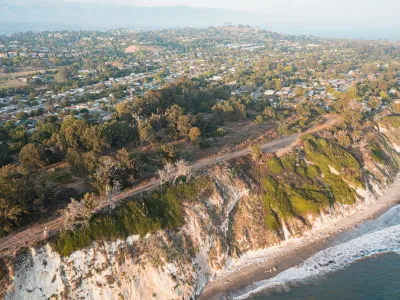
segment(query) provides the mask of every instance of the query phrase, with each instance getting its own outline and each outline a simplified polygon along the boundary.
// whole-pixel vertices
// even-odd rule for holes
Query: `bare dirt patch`
[[[124,52],[127,53],[135,53],[141,51],[158,52],[164,51],[163,50],[163,48],[155,46],[148,46],[136,45],[132,45],[127,48],[126,48]]]

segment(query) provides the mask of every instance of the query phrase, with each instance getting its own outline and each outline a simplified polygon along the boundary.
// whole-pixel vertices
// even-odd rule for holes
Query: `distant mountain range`
[[[30,30],[34,31],[43,30],[74,29],[110,29],[122,27],[136,29],[149,29],[179,27],[187,26],[194,27],[202,27],[212,25],[222,25],[226,22],[231,22],[237,24],[261,25],[264,18],[258,15],[250,13],[223,9],[203,8],[197,8],[182,6],[148,7],[125,5],[106,3],[51,2],[35,1],[6,1],[3,5],[0,0],[0,32],[7,33]]]

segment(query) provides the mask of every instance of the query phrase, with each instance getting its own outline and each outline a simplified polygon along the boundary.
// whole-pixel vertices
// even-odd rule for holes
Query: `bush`
[[[297,157],[297,155],[293,153],[289,153],[291,154],[287,154],[281,157],[280,159],[283,166],[287,171],[291,171],[294,172],[296,167]]]
[[[264,119],[262,115],[257,115],[255,120],[256,124],[261,125],[264,123]]]
[[[317,205],[313,201],[305,199],[300,195],[296,194],[290,197],[290,201],[297,215],[303,216],[304,215],[308,213],[318,213],[319,210]]]
[[[266,160],[266,164],[268,168],[269,172],[270,172],[273,174],[279,174],[283,172],[283,168],[281,163],[279,159],[280,158],[275,157],[271,157]]]
[[[0,259],[0,283],[4,277],[5,278],[8,274],[8,270],[6,265],[2,259]]]
[[[200,149],[206,149],[210,148],[210,144],[207,139],[203,138],[200,138],[200,142],[199,143]]]
[[[293,215],[293,210],[286,191],[291,188],[287,186],[282,186],[277,183],[274,179],[270,177],[263,178],[262,185],[265,193],[263,197],[264,206],[272,210],[277,212],[281,217],[287,217]]]
[[[313,165],[311,165],[307,167],[306,174],[308,178],[313,179],[314,179],[320,175],[320,170],[317,166]]]
[[[48,179],[51,181],[58,183],[63,184],[71,182],[72,178],[72,175],[69,173],[61,172],[57,171],[53,173],[50,173]]]
[[[372,144],[371,147],[372,159],[376,162],[383,165],[387,165],[386,164],[388,160],[388,159],[383,150],[376,144]]]
[[[390,126],[396,128],[400,128],[400,116],[385,116],[381,121],[382,123]]]
[[[336,175],[332,174],[325,174],[324,181],[328,186],[332,192],[333,200],[339,202],[343,204],[348,204],[350,205],[355,203],[356,198],[356,194],[354,190],[350,188],[346,182],[340,177]]]
[[[268,208],[268,210],[265,217],[265,224],[266,228],[274,230],[278,230],[281,227],[278,220],[277,219],[276,215],[270,210]]]
[[[360,180],[360,165],[356,158],[351,153],[339,146],[322,139],[317,139],[311,135],[305,135],[303,138],[303,144],[307,160],[312,161],[325,175],[330,174],[329,166],[334,168],[350,182],[358,186],[363,186]]]
[[[79,228],[73,232],[64,232],[60,234],[54,242],[56,251],[62,255],[67,256],[76,251],[89,246],[94,241],[110,241],[118,238],[124,239],[133,234],[144,236],[149,233],[162,229],[175,229],[183,225],[183,220],[181,203],[184,201],[192,201],[206,192],[211,190],[213,186],[212,182],[206,178],[202,177],[194,180],[189,184],[181,184],[174,187],[169,187],[165,189],[164,193],[155,192],[150,195],[142,202],[134,200],[125,203],[116,209],[110,214],[101,213],[93,217],[90,221],[89,226],[85,228]]]

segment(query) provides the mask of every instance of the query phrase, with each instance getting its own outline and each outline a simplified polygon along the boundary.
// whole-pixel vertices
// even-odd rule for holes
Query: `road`
[[[5,256],[11,254],[19,248],[29,246],[56,234],[61,230],[63,223],[63,216],[55,216],[54,218],[43,223],[35,225],[18,232],[9,235],[1,239],[0,240],[0,258]],[[268,142],[260,146],[263,152],[277,152],[282,154],[288,151],[297,145],[300,141],[301,133],[283,137],[270,142]],[[235,152],[225,154],[217,157],[203,159],[196,162],[191,166],[193,171],[195,171],[223,162],[236,158],[248,155],[250,151],[249,147]],[[155,190],[159,187],[159,180],[153,178],[150,182],[137,188],[122,192],[116,196],[116,204],[117,204],[125,199]],[[312,133],[326,128],[338,122],[341,119],[335,115],[325,116],[326,120],[324,124],[307,131],[307,133]],[[105,207],[105,204],[103,207],[99,207],[99,210]]]

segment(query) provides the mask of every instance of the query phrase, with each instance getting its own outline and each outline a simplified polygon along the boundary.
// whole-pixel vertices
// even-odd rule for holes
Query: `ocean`
[[[346,268],[316,280],[311,283],[300,285],[288,286],[282,291],[277,290],[265,293],[261,292],[249,298],[255,300],[339,300],[393,300],[400,299],[400,255],[391,253],[389,254],[381,255],[360,260]]]
[[[303,262],[300,266],[283,271],[273,278],[257,282],[241,290],[225,295],[229,299],[278,300],[365,300],[400,300],[400,205],[397,205],[376,219],[366,221],[351,230],[338,235],[330,240],[327,248],[317,253]]]

